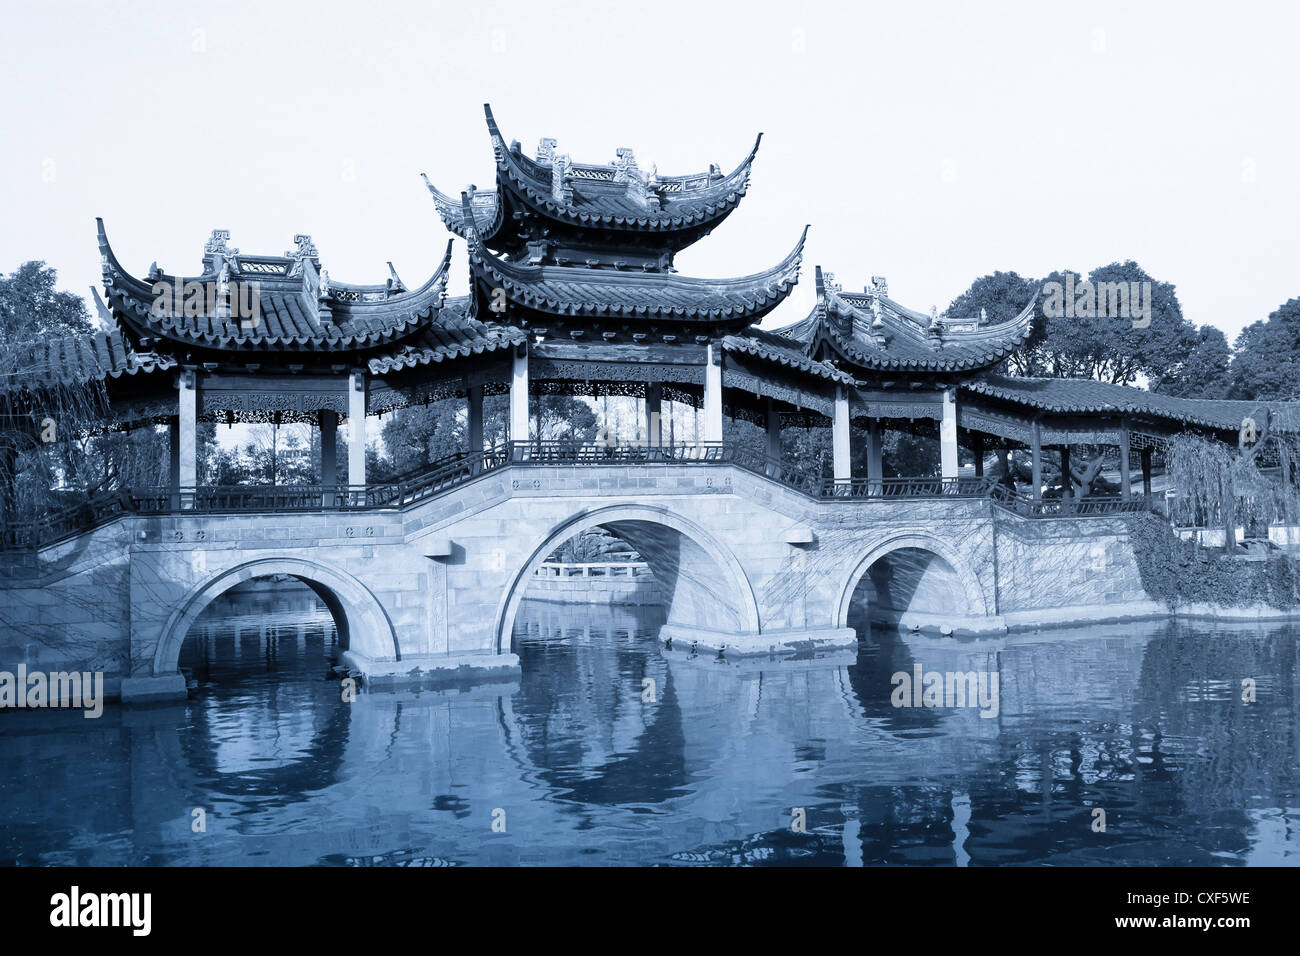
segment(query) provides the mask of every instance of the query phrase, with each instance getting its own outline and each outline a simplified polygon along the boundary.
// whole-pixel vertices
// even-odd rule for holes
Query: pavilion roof
[[[452,248],[450,240],[439,268],[421,287],[408,291],[389,263],[390,277],[382,284],[364,285],[333,283],[321,266],[310,236],[295,236],[297,248],[281,256],[245,255],[227,245],[228,232],[216,229],[205,247],[202,273],[191,277],[173,276],[153,266],[144,280],[122,268],[107,239],[102,220],[97,221],[105,291],[112,312],[136,337],[151,344],[168,341],[220,350],[253,351],[342,351],[380,346],[413,334],[436,319],[447,284]],[[223,287],[230,289],[232,302],[236,297],[238,282],[252,285],[259,312],[257,321],[243,321],[212,305],[217,291]],[[196,316],[156,307],[158,282],[174,290],[197,282],[205,294]]]
[[[526,340],[526,333],[514,327],[482,322],[467,317],[471,298],[464,296],[447,299],[438,319],[393,350],[371,358],[368,363],[371,372],[381,374],[508,349]]]
[[[694,229],[719,222],[737,206],[747,190],[750,172],[761,138],[760,134],[748,156],[732,172],[724,174],[716,165],[706,172],[681,176],[660,176],[654,168],[648,173],[640,169],[631,149],[619,149],[617,160],[604,164],[571,163],[567,155],[557,153],[555,139],[542,139],[535,159],[524,156],[517,141],[507,145],[488,105],[484,107],[497,164],[497,190],[472,194],[472,219],[483,241],[491,243],[502,223],[503,193],[544,217],[579,226],[628,231],[669,232]],[[464,238],[467,215],[458,197],[441,193],[424,177],[440,215],[451,230]]]
[[[118,329],[89,334],[52,337],[6,347],[6,365],[0,369],[0,393],[23,391],[33,392],[60,385],[77,385],[94,381],[168,370],[178,365],[177,360],[170,355],[136,352]]]
[[[726,336],[723,341],[723,348],[752,356],[840,384],[851,385],[856,381],[853,376],[838,369],[830,363],[812,359],[788,339],[776,333],[754,327],[749,327],[737,333]]]
[[[889,297],[885,279],[877,277],[862,293],[846,293],[819,265],[816,269],[817,302],[807,318],[778,332],[782,335],[801,343],[810,354],[823,342],[850,363],[864,369],[916,371],[975,371],[993,366],[1025,343],[1031,331],[1034,311],[1032,300],[1015,319],[997,324],[984,323],[980,317],[959,319],[923,313],[904,307]]]
[[[473,229],[467,230],[471,273],[488,288],[501,288],[508,301],[542,313],[566,317],[576,316],[620,320],[650,319],[740,324],[758,321],[789,295],[797,282],[807,230],[806,226],[797,244],[781,262],[766,271],[738,278],[708,279],[685,277],[672,273],[588,268],[584,266],[527,265],[509,262],[489,252]]]
[[[1237,431],[1246,417],[1252,417],[1263,428],[1265,408],[1273,412],[1275,427],[1284,432],[1300,432],[1300,402],[1272,402],[1184,398],[1150,392],[1140,388],[1082,379],[1024,378],[996,375],[987,376],[962,383],[961,389],[974,394],[991,397],[1032,409],[1057,414],[1122,414],[1162,419],[1182,425]]]

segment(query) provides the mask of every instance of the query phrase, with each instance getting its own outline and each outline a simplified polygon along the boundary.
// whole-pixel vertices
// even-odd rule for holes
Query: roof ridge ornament
[[[571,164],[569,154],[559,154],[554,156],[551,166],[552,174],[552,195],[559,202],[566,204],[571,203],[573,199],[572,176],[570,169]]]
[[[285,257],[300,261],[307,257],[319,261],[317,249],[309,234],[294,234],[295,250],[285,251]]]
[[[618,147],[616,151],[616,159],[614,163],[615,171],[613,177],[613,183],[628,183],[632,177],[639,174],[639,168],[632,147]]]
[[[239,254],[239,249],[227,246],[231,234],[229,229],[213,229],[210,238],[205,242],[204,249],[205,257],[217,255],[228,256],[234,256]]]
[[[536,161],[539,165],[548,166],[552,165],[556,156],[556,148],[558,144],[558,139],[551,137],[540,137],[536,153]]]
[[[388,260],[387,264],[389,271],[390,277],[386,285],[386,290],[388,295],[400,294],[408,291],[406,287],[396,272],[392,262]]]

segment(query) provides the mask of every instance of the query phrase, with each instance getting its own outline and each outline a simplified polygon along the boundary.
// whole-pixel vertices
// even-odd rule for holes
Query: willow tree
[[[95,466],[100,457],[87,454],[93,434],[104,427],[107,398],[102,381],[60,377],[60,369],[53,368],[47,344],[11,343],[0,348],[0,515],[8,521],[30,519],[69,502],[68,497],[81,498],[94,494],[112,479]],[[19,481],[24,473],[29,480]]]
[[[1165,450],[1166,470],[1176,495],[1171,517],[1186,524],[1209,527],[1217,525],[1225,530],[1225,551],[1235,548],[1235,528],[1240,521],[1245,527],[1278,523],[1295,524],[1300,517],[1300,487],[1297,483],[1296,465],[1300,463],[1300,444],[1295,437],[1277,434],[1269,420],[1257,441],[1235,448],[1188,433],[1175,437]],[[1260,454],[1270,444],[1276,448],[1279,464],[1276,472],[1260,467]]]

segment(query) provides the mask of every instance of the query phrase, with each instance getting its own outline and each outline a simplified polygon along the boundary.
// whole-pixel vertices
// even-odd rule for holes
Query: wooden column
[[[872,488],[878,489],[883,483],[883,420],[873,417],[869,419],[867,465],[867,476]]]
[[[782,455],[780,414],[773,399],[769,398],[766,401],[766,419],[767,455],[770,459],[780,459]]]
[[[483,414],[483,405],[484,393],[482,384],[468,385],[466,389],[467,403],[467,436],[468,450],[471,455],[481,453],[484,449]]]
[[[941,448],[941,474],[943,478],[956,478],[958,474],[959,461],[957,439],[957,418],[954,388],[944,389],[942,410],[943,414],[940,430]]]
[[[197,448],[198,374],[196,370],[182,370],[178,377],[178,430],[177,482],[180,492],[192,492],[197,485]]]
[[[510,392],[510,417],[509,440],[513,442],[527,442],[529,438],[529,379],[528,356],[526,344],[521,344],[516,347],[513,358]]]
[[[328,409],[323,409],[318,412],[318,422],[320,438],[320,459],[318,469],[321,485],[325,488],[331,488],[337,484],[338,430],[339,413]],[[323,507],[334,507],[337,499],[333,491],[327,491],[323,497]]]
[[[181,449],[179,416],[173,416],[168,422],[169,454],[169,490],[174,500],[173,507],[179,507],[180,473],[180,465]]]
[[[647,383],[646,390],[646,427],[647,443],[649,447],[659,447],[662,443],[662,384],[657,382]]]
[[[850,482],[851,477],[850,426],[849,402],[847,393],[842,386],[836,388],[832,436],[833,440],[833,475],[837,484]]]
[[[323,409],[319,411],[320,455],[319,471],[321,484],[326,487],[335,485],[337,481],[338,425],[339,414],[333,410]]]
[[[1128,418],[1123,418],[1121,424],[1119,450],[1119,456],[1121,491],[1122,498],[1126,501],[1131,499],[1131,481],[1129,456],[1130,428]]]
[[[365,372],[361,370],[353,370],[349,377],[349,414],[348,471],[348,485],[355,490],[363,489],[366,483],[366,415],[367,401]]]
[[[708,442],[719,443],[723,442],[722,359],[720,344],[712,344],[706,347],[706,357],[703,405],[704,420],[703,431],[703,441]]]
[[[1143,495],[1149,501],[1152,495],[1152,450],[1149,446],[1141,449],[1140,457],[1143,480]]]
[[[1031,443],[1032,487],[1032,496],[1035,501],[1041,500],[1042,492],[1042,458],[1041,435],[1041,424],[1036,418],[1031,425]]]
[[[983,435],[977,433],[971,435],[972,445],[972,451],[974,458],[975,477],[983,477],[984,473],[984,446]]]
[[[1060,450],[1062,493],[1063,498],[1072,498],[1074,493],[1070,469],[1070,449],[1068,445],[1063,445]]]

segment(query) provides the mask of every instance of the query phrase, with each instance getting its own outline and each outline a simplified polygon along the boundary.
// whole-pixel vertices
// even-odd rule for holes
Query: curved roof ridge
[[[748,155],[732,172],[713,178],[713,167],[707,172],[654,178],[647,186],[655,195],[658,206],[633,206],[630,200],[618,201],[612,189],[607,197],[593,191],[581,196],[582,204],[556,199],[549,183],[554,167],[541,164],[510,148],[500,130],[489,104],[485,103],[484,110],[498,170],[498,190],[508,182],[524,201],[579,225],[598,223],[607,226],[639,227],[663,231],[695,227],[721,219],[733,209],[748,189],[749,177],[763,135],[759,133]],[[615,170],[615,165],[569,163],[572,168],[591,171]],[[705,183],[691,188],[653,189],[654,184],[681,185],[702,178]],[[578,176],[574,183],[585,184],[584,177]]]

